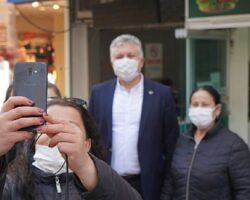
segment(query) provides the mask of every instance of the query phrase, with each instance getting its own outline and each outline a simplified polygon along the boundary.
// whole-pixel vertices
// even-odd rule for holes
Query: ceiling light
[[[40,6],[38,5],[40,5],[38,1],[34,1],[33,3],[32,1],[32,7],[34,7],[35,8]]]
[[[56,10],[60,9],[60,6],[58,4],[54,4],[53,7],[54,10]]]

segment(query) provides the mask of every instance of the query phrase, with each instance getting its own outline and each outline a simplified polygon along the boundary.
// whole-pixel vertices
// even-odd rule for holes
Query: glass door
[[[220,92],[222,99],[223,110],[222,117],[222,121],[227,127],[228,123],[228,116],[227,107],[228,103],[227,86],[227,50],[229,34],[224,30],[222,31],[203,31],[190,33],[186,41],[186,50],[187,54],[186,73],[186,111],[187,111],[189,104],[189,97],[193,89],[200,86],[205,85],[210,85],[216,88]]]

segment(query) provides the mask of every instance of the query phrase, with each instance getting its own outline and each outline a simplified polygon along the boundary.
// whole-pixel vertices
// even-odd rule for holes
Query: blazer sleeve
[[[239,200],[243,200],[250,199],[250,154],[249,149],[245,142],[240,138],[237,138],[234,142],[231,148],[231,151],[229,163],[229,175],[231,183],[232,189],[232,193],[235,197],[232,199]]]
[[[91,191],[86,192],[86,191],[78,179],[77,183],[77,186],[82,193],[82,197],[87,200],[118,200],[116,199],[123,200],[142,200],[142,199],[138,193],[121,177],[109,166],[104,162],[93,156],[91,156],[96,166],[98,175],[98,182],[95,188]]]
[[[163,138],[164,138],[165,155],[166,163],[166,167],[169,168],[171,164],[172,158],[177,140],[179,136],[179,129],[176,112],[173,97],[170,91],[171,90],[168,90],[168,94],[166,96],[166,100],[164,118],[164,131],[163,133],[165,134]]]
[[[88,105],[88,111],[93,117],[94,113],[94,107],[95,103],[93,102],[95,101],[94,94],[95,94],[94,90],[95,92],[94,87],[91,91],[90,97]]]

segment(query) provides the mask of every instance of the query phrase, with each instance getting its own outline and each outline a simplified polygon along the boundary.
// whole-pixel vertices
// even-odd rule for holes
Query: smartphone
[[[17,62],[14,67],[13,88],[13,95],[16,96],[24,96],[30,99],[34,102],[34,106],[38,107],[46,111],[47,105],[47,66],[45,63],[39,62]],[[28,127],[21,129],[26,131],[35,132],[37,126],[30,126],[32,127]]]

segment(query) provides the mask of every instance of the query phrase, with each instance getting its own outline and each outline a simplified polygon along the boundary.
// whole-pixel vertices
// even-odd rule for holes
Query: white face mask
[[[115,60],[113,63],[114,72],[117,77],[124,81],[128,82],[132,80],[139,74],[138,71],[138,61],[134,59],[126,58],[126,57],[124,58]]]
[[[62,168],[59,173],[58,171],[62,166],[65,160],[64,159],[59,151],[57,147],[50,148],[50,147],[43,145],[36,144],[36,149],[33,159],[34,157],[34,162],[31,164],[44,172],[49,173],[54,173],[58,172],[57,174],[65,173],[66,171],[66,165],[64,164],[63,168]]]
[[[197,128],[204,129],[208,127],[208,126],[212,124],[212,123],[215,119],[214,120],[213,114],[214,108],[208,107],[193,107],[189,108],[189,114],[188,114],[191,121]]]

